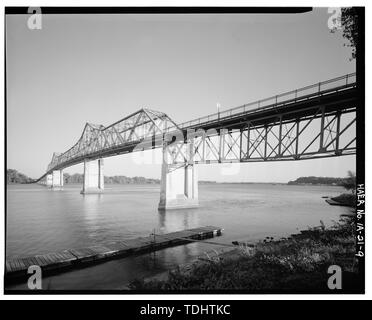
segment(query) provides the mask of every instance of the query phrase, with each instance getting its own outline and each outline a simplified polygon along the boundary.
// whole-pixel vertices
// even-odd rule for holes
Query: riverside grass
[[[234,290],[249,293],[336,293],[327,287],[327,281],[330,276],[327,272],[330,265],[339,265],[342,270],[343,288],[342,292],[358,292],[358,268],[355,256],[355,226],[353,217],[344,217],[330,228],[325,228],[322,222],[320,227],[308,229],[290,237],[275,241],[271,239],[259,242],[253,247],[244,245],[227,254],[217,254],[208,256],[208,259],[199,260],[186,271],[181,268],[170,271],[165,280],[152,279],[148,281],[137,280],[130,284],[130,289],[152,291],[150,290],[162,291],[213,290]]]

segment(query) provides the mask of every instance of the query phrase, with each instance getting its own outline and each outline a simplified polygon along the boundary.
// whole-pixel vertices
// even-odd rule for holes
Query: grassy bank
[[[242,290],[253,292],[330,292],[327,285],[327,281],[330,276],[327,272],[329,265],[339,265],[342,269],[343,290],[350,292],[356,290],[357,268],[356,261],[354,257],[355,251],[354,223],[352,218],[345,217],[331,228],[320,227],[307,230],[280,241],[266,240],[253,246],[242,245],[238,248],[225,254],[216,254],[211,258],[197,261],[188,268],[179,268],[170,272],[165,280],[137,280],[130,285],[130,289],[141,290]]]
[[[355,207],[356,203],[356,198],[355,194],[347,193],[345,193],[330,199],[336,202],[340,205],[352,207]]]

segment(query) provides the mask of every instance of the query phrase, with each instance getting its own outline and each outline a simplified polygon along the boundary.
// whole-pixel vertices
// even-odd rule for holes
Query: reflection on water
[[[212,240],[221,243],[230,243],[234,240],[243,240],[254,241],[269,236],[282,237],[319,224],[320,219],[328,226],[349,209],[343,207],[329,206],[321,197],[325,195],[333,196],[342,192],[342,188],[319,186],[296,186],[261,184],[213,184],[199,186],[200,207],[196,209],[184,209],[158,213],[159,185],[135,185],[107,186],[104,194],[80,195],[81,186],[65,186],[64,191],[53,191],[37,185],[16,185],[8,186],[7,199],[7,239],[6,254],[8,258],[19,256],[32,255],[88,246],[149,235],[155,229],[157,233],[165,233],[190,228],[209,225],[214,225],[224,228],[223,235]],[[48,277],[49,287],[53,289],[114,289],[122,286],[133,279],[151,275],[190,261],[195,257],[218,246],[200,243],[191,243],[186,245],[163,250],[153,253],[106,262],[95,266]],[[22,284],[13,287],[22,289]]]

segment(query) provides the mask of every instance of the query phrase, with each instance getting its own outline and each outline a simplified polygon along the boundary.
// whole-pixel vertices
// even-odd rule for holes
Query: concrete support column
[[[52,188],[55,189],[61,189],[63,186],[63,170],[54,170],[52,173]]]
[[[47,174],[46,177],[46,186],[51,187],[52,187],[53,181],[53,175],[51,174]]]
[[[83,188],[81,192],[83,194],[98,193],[102,193],[104,189],[104,184],[103,163],[103,159],[91,160],[85,159],[84,164],[84,177]]]
[[[161,179],[161,188],[160,195],[159,210],[186,208],[191,208],[199,206],[198,199],[198,180],[196,168],[196,165],[191,161],[182,166],[169,164],[167,160],[169,154],[166,146],[163,149],[163,159]]]

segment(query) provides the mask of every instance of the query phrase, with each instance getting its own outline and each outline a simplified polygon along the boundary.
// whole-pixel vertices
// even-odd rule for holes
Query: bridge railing
[[[212,114],[179,124],[178,126],[183,129],[212,121],[218,121],[219,119],[232,116],[250,111],[254,111],[277,106],[289,101],[300,101],[301,97],[305,97],[318,94],[322,92],[338,88],[347,87],[356,83],[356,73],[346,74],[346,75],[311,85],[287,92],[264,99],[255,101],[251,103],[236,107],[220,112]]]

